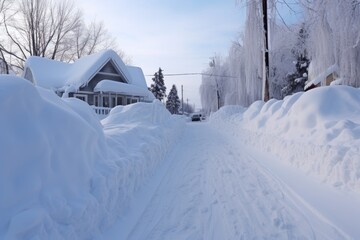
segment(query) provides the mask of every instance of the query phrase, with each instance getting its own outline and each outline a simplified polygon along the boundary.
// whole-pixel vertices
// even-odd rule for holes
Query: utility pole
[[[181,101],[182,111],[182,115],[184,115],[184,110],[183,97],[183,85],[181,85]]]
[[[216,76],[214,76],[216,86],[217,102],[217,110],[221,109],[220,108],[220,98],[219,87]],[[214,56],[211,60],[211,63],[210,61],[209,65],[212,69],[212,74],[210,75],[215,75],[214,72],[216,64],[215,59],[215,58]]]
[[[220,108],[220,98],[219,87],[217,82],[216,80],[217,92],[217,110],[221,109]]]
[[[270,97],[269,94],[269,58],[268,29],[268,24],[267,5],[267,0],[263,0],[262,3],[263,11],[263,15],[264,37],[264,56],[263,75],[263,86],[262,93],[263,101],[268,101]]]

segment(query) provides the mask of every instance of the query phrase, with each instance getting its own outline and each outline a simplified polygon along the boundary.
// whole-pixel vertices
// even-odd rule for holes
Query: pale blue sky
[[[132,59],[133,65],[140,66],[146,74],[153,74],[160,66],[167,73],[201,72],[207,67],[210,57],[217,53],[226,55],[232,41],[236,39],[238,33],[244,22],[244,9],[237,7],[235,0],[210,0],[206,1],[200,0],[119,0],[77,0],[76,2],[89,20],[95,18],[99,21],[103,21],[109,32],[117,38],[119,45]],[[195,104],[196,108],[200,108],[199,86],[201,82],[201,76],[180,76],[176,77],[165,77],[166,86],[170,90],[172,84],[176,84],[180,92],[180,86],[184,84],[184,99],[189,99],[189,103]],[[151,83],[151,77],[147,77],[147,82]]]
[[[232,42],[237,39],[238,33],[242,30],[245,20],[245,8],[235,4],[237,0],[127,0],[77,0],[76,2],[83,11],[87,19],[91,20],[95,18],[99,21],[103,21],[110,33],[117,38],[119,45],[132,59],[133,64],[142,68],[145,75],[154,73],[160,67],[167,73],[183,73],[202,72],[208,65],[210,57],[219,54],[225,57]],[[195,104],[196,108],[200,108],[200,102],[199,87],[201,83],[201,76],[179,76],[175,77],[165,77],[165,83],[169,91],[172,84],[176,84],[180,93],[180,86],[184,85],[184,100],[189,99],[189,103]],[[149,85],[152,77],[146,77]]]

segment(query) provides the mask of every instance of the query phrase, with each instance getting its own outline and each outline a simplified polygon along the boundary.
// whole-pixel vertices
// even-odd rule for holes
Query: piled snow
[[[146,98],[145,99],[149,101],[153,101],[155,98],[153,94],[145,87],[145,88],[130,84],[115,81],[109,80],[102,80],[95,86],[94,91],[97,92],[113,92],[126,95],[138,96],[142,96]]]
[[[49,90],[34,87],[30,82],[18,77],[0,76],[0,83],[0,234],[0,239],[84,239],[101,238],[102,230],[112,224],[126,209],[127,203],[139,186],[144,185],[148,177],[154,172],[154,168],[163,160],[168,148],[179,136],[183,122],[171,116],[161,103],[157,102],[149,104],[141,103],[114,109],[102,125],[93,111],[87,104],[77,99],[61,99]]]
[[[211,123],[217,125],[226,123],[230,132],[235,127],[239,130],[238,134],[242,141],[252,144],[275,154],[284,160],[288,161],[309,173],[319,175],[323,180],[338,186],[342,185],[355,190],[360,190],[360,89],[344,86],[332,86],[314,89],[308,92],[295,94],[280,101],[272,99],[266,103],[259,101],[255,102],[244,112],[240,109],[239,113],[232,112],[228,114],[228,107],[222,109],[211,117]]]
[[[224,119],[231,120],[233,120],[233,118],[237,118],[237,114],[242,113],[247,109],[243,107],[236,105],[228,105],[230,106],[225,106],[223,107],[218,111],[214,113],[210,116],[212,121],[220,121]]]
[[[108,117],[102,120],[107,141],[108,146],[110,146],[109,159],[119,168],[119,172],[116,176],[122,188],[121,193],[125,196],[120,196],[117,204],[122,201],[121,197],[128,197],[143,184],[146,179],[154,170],[161,160],[165,158],[167,151],[180,135],[182,127],[186,122],[170,114],[166,109],[162,103],[157,100],[150,105],[147,103],[141,103],[125,106],[118,106],[113,109]],[[113,187],[118,187],[118,184]]]

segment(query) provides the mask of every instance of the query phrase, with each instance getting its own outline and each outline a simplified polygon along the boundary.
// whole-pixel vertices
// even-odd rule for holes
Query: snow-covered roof
[[[324,71],[315,78],[312,80],[306,83],[306,86],[304,88],[305,90],[309,88],[314,85],[315,86],[324,81],[330,74],[338,71],[338,66],[335,64],[331,66]]]
[[[127,69],[130,74],[132,81],[132,82],[134,85],[142,87],[147,89],[146,81],[142,70],[140,67],[132,66],[127,66]]]
[[[37,85],[47,89],[53,89],[53,90],[61,88],[66,85],[66,80],[70,71],[70,64],[41,57],[32,56],[27,59],[25,66],[25,71],[28,67],[31,71],[34,83]]]
[[[146,88],[133,84],[129,84],[110,80],[102,80],[95,86],[94,91],[97,92],[111,92],[135,96],[141,96],[145,97],[145,100],[149,101],[153,101],[155,98],[153,94]]]
[[[100,69],[110,60],[111,60],[126,81],[131,84],[137,82],[137,80],[133,80],[126,66],[116,52],[112,50],[106,50],[101,52],[83,57],[77,60],[73,63],[66,63],[40,57],[33,56],[28,58],[26,62],[25,69],[27,68],[31,69],[33,79],[35,84],[48,89],[65,89],[69,88],[74,89],[78,89],[82,86],[85,86]]]

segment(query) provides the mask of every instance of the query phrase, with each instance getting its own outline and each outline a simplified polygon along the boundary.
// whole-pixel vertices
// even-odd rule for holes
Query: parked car
[[[201,121],[201,114],[195,113],[191,115],[191,121]]]

